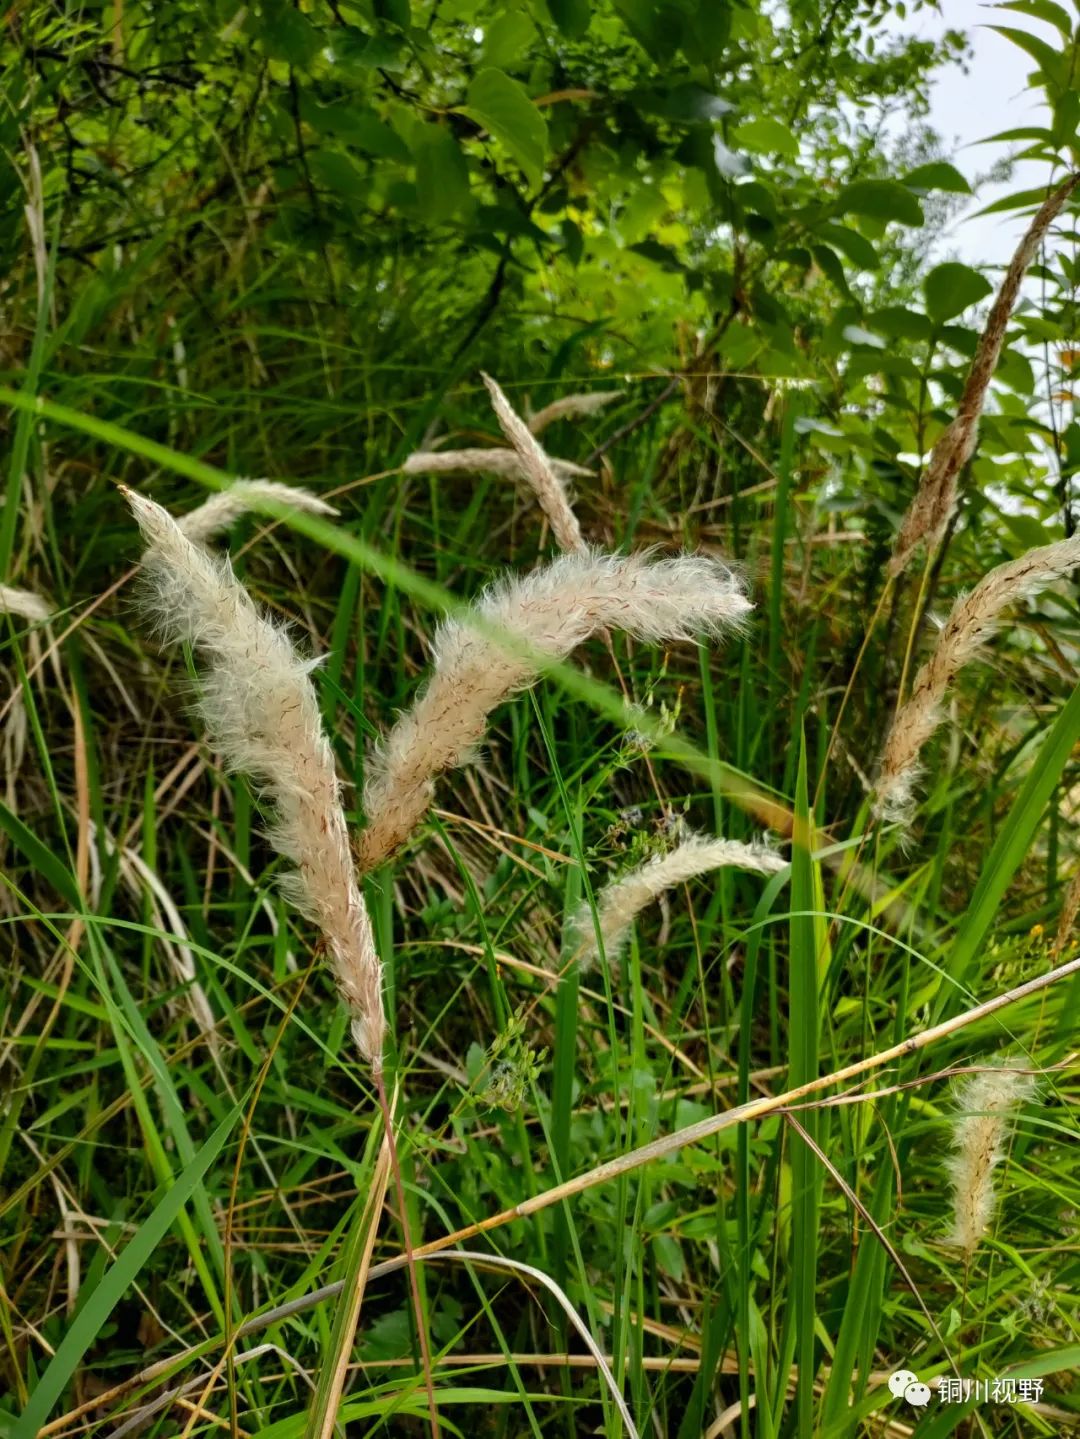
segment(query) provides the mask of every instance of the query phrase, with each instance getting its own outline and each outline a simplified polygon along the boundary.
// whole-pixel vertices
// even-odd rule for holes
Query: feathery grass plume
[[[692,878],[725,866],[731,866],[771,875],[785,868],[788,861],[761,842],[745,843],[693,833],[668,853],[657,855],[606,885],[596,898],[597,917],[605,958],[612,964],[617,961],[627,941],[636,915],[665,891]],[[573,946],[581,969],[593,967],[600,955],[592,909],[584,902],[572,917],[571,926],[577,942]]]
[[[1063,895],[1059,921],[1052,949],[1054,956],[1059,955],[1065,948],[1071,939],[1078,913],[1080,913],[1080,868],[1074,874]]]
[[[283,882],[288,899],[323,932],[339,992],[352,1020],[352,1032],[361,1054],[379,1070],[385,1033],[381,971],[367,911],[352,862],[338,779],[310,676],[316,662],[300,657],[283,628],[261,614],[225,559],[217,558],[190,540],[167,511],[145,497],[123,489],[148,546],[143,558],[152,612],[167,639],[189,642],[206,660],[200,713],[230,769],[246,774],[262,787],[275,812],[268,840],[296,868]]]
[[[177,519],[176,523],[188,539],[198,543],[206,543],[229,527],[239,518],[262,500],[270,499],[300,511],[328,516],[336,515],[338,511],[334,507],[305,489],[267,480],[252,479],[238,481],[210,497],[196,508]]]
[[[951,1140],[952,1150],[945,1163],[952,1190],[952,1215],[946,1242],[961,1251],[968,1260],[989,1228],[995,1207],[994,1170],[1005,1155],[1005,1146],[1017,1108],[1034,1096],[1037,1087],[1033,1078],[1001,1067],[970,1076],[956,1091],[956,1113]]]
[[[467,619],[445,621],[436,636],[431,673],[418,699],[390,731],[369,762],[364,807],[368,822],[360,838],[360,866],[367,871],[399,849],[433,802],[436,775],[465,763],[485,732],[490,711],[512,694],[533,685],[548,662],[562,660],[587,638],[605,629],[620,629],[648,642],[676,641],[739,626],[752,608],[740,578],[722,562],[693,554],[652,561],[647,555],[615,556],[589,550],[560,557],[524,576],[502,578],[474,603]]]
[[[527,479],[520,458],[514,449],[502,446],[490,446],[441,451],[417,451],[407,457],[402,466],[403,473],[410,474],[428,473],[463,474],[489,473],[501,478],[517,481]],[[565,480],[573,477],[593,478],[593,471],[572,462],[548,456],[549,461],[558,477]]]
[[[969,594],[958,597],[930,656],[917,673],[910,697],[895,717],[884,748],[875,787],[877,813],[891,819],[904,819],[910,810],[920,751],[942,720],[941,703],[957,672],[970,662],[993,633],[997,619],[1003,609],[1016,600],[1036,594],[1054,580],[1080,566],[1080,535],[1033,550],[988,572]]]
[[[49,619],[53,612],[52,607],[40,596],[32,592],[15,588],[0,584],[0,613],[7,613],[34,623],[43,622]]]
[[[568,395],[548,404],[532,415],[528,422],[528,430],[537,437],[551,424],[563,418],[582,417],[596,413],[626,393],[620,389]]]
[[[886,573],[894,578],[903,572],[920,543],[934,547],[942,537],[955,507],[958,475],[975,451],[978,425],[989,385],[1000,355],[1008,322],[1023,278],[1046,232],[1080,182],[1080,173],[1073,174],[1048,197],[1034,217],[1009,266],[981,336],[966,379],[956,416],[936,442],[917,492],[901,524]]]
[[[549,458],[530,429],[513,409],[499,385],[488,374],[481,374],[500,425],[519,458],[523,473],[547,518],[559,547],[566,552],[583,552],[586,548],[579,524],[563,482],[556,473]]]

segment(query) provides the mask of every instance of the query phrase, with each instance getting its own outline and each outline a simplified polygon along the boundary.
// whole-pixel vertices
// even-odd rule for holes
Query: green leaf
[[[1014,193],[993,202],[976,213],[976,217],[1022,209],[1039,207],[1045,200],[1048,192],[1044,186]]]
[[[915,310],[898,305],[882,307],[868,316],[868,320],[879,332],[900,338],[915,341],[922,341],[930,338],[932,327],[927,316]]]
[[[261,10],[250,15],[245,27],[257,39],[268,58],[305,69],[322,50],[324,43],[322,34],[303,13],[284,0],[264,0]]]
[[[541,181],[547,148],[547,125],[541,113],[532,102],[523,87],[500,70],[490,67],[481,71],[470,84],[464,112],[479,123],[501,142],[516,161],[532,185],[537,185]]]
[[[495,19],[485,33],[482,54],[484,66],[502,67],[515,64],[536,39],[535,27],[529,14],[523,10],[507,8]]]
[[[780,154],[786,158],[795,159],[799,154],[799,142],[793,132],[779,121],[769,117],[763,117],[739,125],[734,132],[733,139],[745,148],[759,153]]]
[[[363,174],[351,158],[341,151],[323,149],[308,155],[308,164],[313,180],[319,188],[328,190],[350,208],[362,206],[368,195],[368,186]]]
[[[547,0],[547,6],[552,18],[559,29],[567,38],[574,39],[580,38],[587,31],[590,20],[589,0]]]
[[[660,116],[677,123],[692,124],[705,124],[721,119],[735,110],[734,104],[698,85],[687,83],[665,90],[644,89],[632,91],[629,98],[644,113]]]
[[[13,1429],[11,1439],[34,1439],[118,1302],[124,1297],[224,1146],[245,1105],[242,1099],[228,1114],[200,1150],[179,1175],[91,1293],[84,1300],[31,1395],[29,1403]]]
[[[824,242],[845,255],[847,259],[859,268],[865,270],[876,269],[880,264],[880,259],[872,243],[854,229],[834,223],[826,223],[817,227],[816,233]]]
[[[1003,0],[994,8],[1008,10],[1047,22],[1057,28],[1064,38],[1068,39],[1072,33],[1072,21],[1067,11],[1053,0]]]
[[[896,221],[907,226],[918,227],[924,223],[924,216],[918,198],[903,184],[894,180],[859,180],[844,186],[837,198],[837,211],[841,214],[854,213],[885,221]]]
[[[959,262],[946,262],[935,267],[925,278],[923,286],[928,314],[936,326],[940,326],[993,292],[993,286],[981,273]]]
[[[425,218],[432,223],[444,223],[470,204],[468,169],[464,155],[449,129],[437,123],[430,123],[419,127],[413,138],[412,151],[415,164],[418,202]]]
[[[1046,79],[1062,89],[1067,88],[1063,56],[1057,48],[1028,31],[1004,26],[989,26],[1035,60],[1039,70]]]
[[[35,835],[16,814],[0,800],[0,828],[34,868],[71,907],[77,913],[82,911],[83,903],[73,876],[48,846]]]
[[[409,157],[408,147],[399,135],[370,109],[345,100],[325,105],[319,103],[309,94],[303,94],[299,105],[301,118],[321,134],[336,136],[370,155],[406,162]]]
[[[969,183],[956,167],[946,162],[936,161],[918,167],[902,177],[902,183],[908,188],[921,191],[937,190],[952,193],[972,194],[971,188]]]
[[[935,1022],[947,1004],[963,992],[954,986],[964,986],[971,964],[982,945],[1007,888],[1027,854],[1045,810],[1080,735],[1080,689],[1078,685],[1041,744],[1025,780],[987,858],[945,964],[945,973],[954,983],[940,988],[933,1014]]]

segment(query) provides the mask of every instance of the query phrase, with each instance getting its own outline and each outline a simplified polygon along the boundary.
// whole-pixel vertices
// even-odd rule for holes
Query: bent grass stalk
[[[414,1248],[413,1259],[418,1262],[519,1219],[524,1218],[738,1125],[798,1107],[815,1095],[921,1051],[1080,972],[1079,955],[1072,960],[886,1048],[780,1094],[764,1096],[713,1115],[643,1145],[475,1223]],[[210,1352],[215,1341],[207,1341],[154,1364],[40,1428],[39,1439],[46,1439],[100,1406],[121,1399],[133,1389],[159,1381],[189,1361]],[[342,1292],[340,1280],[275,1306],[243,1323],[234,1334],[236,1339],[245,1338],[276,1322],[307,1311]],[[378,1279],[408,1266],[408,1256],[400,1254],[371,1267],[368,1279]],[[843,1103],[877,1102],[877,1090],[861,1095],[843,1095]]]
[[[402,466],[403,474],[468,474],[489,473],[500,478],[518,481],[527,478],[519,456],[513,448],[498,446],[439,451],[417,451],[407,457]],[[549,456],[548,461],[560,479],[593,477],[593,471],[576,463]]]
[[[528,421],[528,428],[532,435],[538,436],[553,423],[564,418],[574,418],[591,416],[622,397],[626,393],[621,389],[572,394],[553,401],[533,414]]]
[[[177,518],[176,522],[186,537],[194,542],[205,544],[231,526],[239,518],[266,501],[276,502],[298,511],[329,517],[339,514],[335,507],[303,488],[263,479],[237,480],[225,489],[211,496],[194,509]]]
[[[419,697],[379,745],[369,763],[363,803],[368,822],[359,842],[360,868],[368,871],[399,850],[432,804],[437,776],[466,762],[484,735],[491,710],[510,696],[534,684],[548,663],[564,659],[591,635],[614,628],[651,642],[682,640],[739,626],[752,607],[737,576],[726,565],[697,555],[654,560],[640,554],[623,557],[589,551],[562,557],[522,577],[507,577],[489,588],[463,619],[446,621],[435,636],[433,668]]]
[[[606,885],[597,896],[595,922],[592,907],[583,902],[571,920],[572,932],[580,937],[575,949],[579,966],[586,969],[598,961],[601,951],[609,963],[616,963],[626,943],[636,916],[665,891],[692,878],[725,866],[732,866],[764,874],[776,873],[787,867],[788,861],[761,843],[745,843],[702,835],[692,835],[667,854],[659,854]]]
[[[522,471],[549,523],[557,543],[564,552],[583,553],[587,548],[565,487],[535,435],[535,431],[516,414],[499,385],[485,373],[482,377],[488,390],[495,413],[506,437],[512,444],[520,462]]]
[[[958,671],[968,664],[992,635],[999,615],[1011,603],[1034,594],[1080,565],[1080,535],[1033,550],[988,572],[970,593],[957,599],[933,650],[915,677],[910,698],[897,712],[886,741],[875,786],[878,813],[890,818],[902,819],[909,813],[921,750],[942,720],[941,704]]]
[[[322,933],[358,1049],[376,1071],[380,1069],[386,1028],[382,1002],[382,973],[367,911],[351,858],[338,777],[310,675],[316,662],[299,656],[284,629],[260,613],[228,564],[194,544],[164,509],[145,497],[123,490],[148,546],[142,562],[149,583],[147,605],[166,639],[189,642],[206,661],[200,712],[229,769],[246,774],[261,786],[275,813],[268,837],[272,846],[295,866],[281,885],[288,898]]]

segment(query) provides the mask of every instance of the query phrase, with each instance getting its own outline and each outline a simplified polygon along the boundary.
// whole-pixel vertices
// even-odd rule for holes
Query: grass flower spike
[[[568,395],[552,402],[532,415],[528,422],[528,429],[534,436],[538,436],[553,423],[564,418],[588,416],[596,413],[624,395],[623,390],[610,390]]]
[[[947,1242],[958,1249],[969,1259],[990,1226],[995,1206],[994,1171],[1004,1156],[1006,1143],[1016,1110],[1033,1097],[1036,1087],[1033,1078],[1001,1068],[973,1075],[957,1091],[957,1112],[952,1139],[952,1150],[946,1165],[952,1188],[952,1216]]]
[[[911,696],[895,717],[884,750],[875,787],[878,812],[889,818],[903,819],[909,812],[921,749],[942,721],[941,703],[957,672],[972,660],[993,633],[999,615],[1007,605],[1036,593],[1080,565],[1080,535],[1033,550],[988,572],[969,594],[959,597],[940,633],[931,656],[915,676]]]
[[[239,518],[262,500],[268,499],[300,511],[332,517],[338,513],[334,507],[305,489],[267,480],[254,479],[237,481],[222,491],[213,495],[196,508],[177,519],[176,523],[188,539],[203,544],[226,530]]]
[[[407,474],[466,474],[489,473],[501,478],[517,481],[527,478],[520,458],[514,449],[503,446],[490,446],[437,451],[418,451],[408,456],[401,469]],[[592,471],[573,462],[548,456],[548,461],[560,479],[592,477]]]
[[[775,873],[785,868],[787,861],[762,843],[749,844],[703,835],[691,835],[667,854],[659,854],[605,886],[597,896],[596,909],[604,955],[610,964],[617,961],[626,943],[637,915],[665,891],[687,880],[725,866],[732,866],[765,874]],[[583,903],[572,920],[573,930],[580,938],[576,949],[579,966],[590,968],[598,959],[600,954],[592,909]]]
[[[368,823],[360,839],[361,866],[366,870],[382,862],[407,839],[432,803],[436,776],[465,762],[484,736],[490,712],[506,698],[534,683],[548,662],[562,660],[586,639],[604,629],[620,629],[649,642],[682,640],[740,625],[752,607],[740,579],[725,564],[697,555],[654,560],[642,555],[617,556],[588,551],[563,556],[523,577],[508,577],[496,583],[473,605],[470,619],[446,621],[435,638],[433,670],[419,698],[391,730],[370,761],[364,805]]]
[[[531,428],[516,414],[499,385],[485,373],[483,379],[491,397],[493,407],[504,433],[513,446],[519,458],[523,472],[548,520],[559,547],[566,552],[582,552],[587,548],[565,487]]]
[[[361,1054],[379,1069],[385,1032],[381,972],[367,912],[354,870],[333,756],[323,728],[310,673],[315,662],[299,656],[284,629],[261,614],[225,559],[213,556],[191,540],[165,510],[144,496],[123,490],[148,545],[143,558],[153,615],[167,639],[190,642],[205,662],[201,715],[230,769],[247,774],[262,790],[275,811],[269,842],[296,867],[283,883],[289,899],[323,934],[340,994],[352,1019],[352,1032]]]
[[[32,592],[15,588],[0,584],[0,613],[7,613],[34,623],[43,622],[49,619],[53,612],[51,606],[40,596]]]

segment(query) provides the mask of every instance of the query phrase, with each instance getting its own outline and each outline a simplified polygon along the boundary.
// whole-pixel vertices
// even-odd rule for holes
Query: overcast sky
[[[973,143],[1000,131],[1026,125],[1047,124],[1047,112],[1026,89],[1026,76],[1035,64],[1023,51],[988,27],[997,24],[1029,29],[1045,40],[1060,41],[1052,27],[976,0],[941,0],[945,18],[924,14],[893,23],[896,30],[926,36],[940,34],[946,27],[966,31],[975,49],[965,75],[957,65],[941,73],[934,87],[931,122],[940,133],[947,152],[951,151],[959,169],[973,182],[998,160],[1022,147],[1016,144],[985,145]],[[1028,161],[1016,165],[1011,181],[1004,185],[979,184],[975,198],[949,229],[943,246],[971,263],[1007,263],[1027,222],[1009,215],[975,216],[976,212],[1004,194],[1044,184],[1048,178],[1046,166]]]

